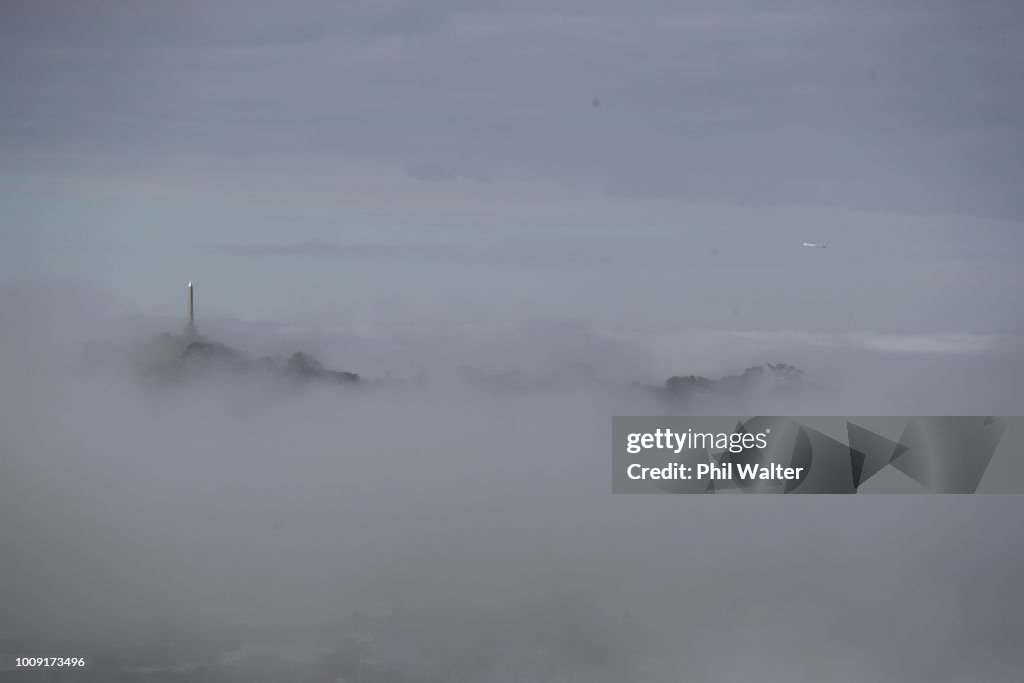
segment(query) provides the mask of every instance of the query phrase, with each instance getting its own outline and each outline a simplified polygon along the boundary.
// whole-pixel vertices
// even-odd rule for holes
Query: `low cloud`
[[[336,388],[274,394],[213,377],[170,390],[128,374],[82,372],[78,339],[129,340],[112,318],[75,320],[69,310],[23,291],[3,298],[2,339],[0,409],[0,539],[18,552],[4,555],[0,631],[42,643],[89,643],[92,652],[135,653],[158,641],[167,652],[215,647],[225,633],[243,624],[298,633],[299,625],[328,624],[356,610],[398,609],[405,615],[404,652],[425,672],[476,662],[483,679],[541,647],[566,670],[591,673],[596,681],[646,661],[654,676],[780,677],[789,680],[932,680],[940,672],[992,681],[1016,680],[1021,607],[1012,588],[1024,560],[1015,532],[1022,506],[1015,497],[734,498],[610,496],[607,453],[611,415],[667,410],[649,398],[575,384],[542,392],[493,394],[456,381],[367,392]],[[570,327],[546,325],[493,350],[485,368],[539,370],[529,347],[555,349],[555,365],[576,350],[600,370],[656,359],[650,352]],[[817,376],[837,392],[833,407],[892,405],[891,394],[928,413],[935,386],[956,387],[950,375],[929,386],[914,385],[924,374],[903,353],[876,367],[873,385],[857,381],[865,369],[837,347],[830,356],[834,371],[846,361],[847,375]],[[423,335],[385,346],[395,364],[440,370],[442,354]],[[1003,373],[1006,357],[992,356],[990,369],[947,355],[927,368]],[[774,414],[792,406],[761,396],[759,405],[718,405],[714,409]],[[359,371],[371,348],[348,338],[344,368]],[[689,369],[725,363],[710,351],[689,357]],[[248,348],[285,342],[251,327]],[[1018,409],[1009,393],[978,409]],[[785,360],[802,366],[799,346]],[[935,650],[936,640],[958,646]]]

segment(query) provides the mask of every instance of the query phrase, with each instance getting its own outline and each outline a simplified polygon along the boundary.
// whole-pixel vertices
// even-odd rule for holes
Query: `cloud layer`
[[[4,97],[0,140],[12,169],[119,166],[154,173],[169,163],[184,163],[194,174],[226,160],[300,168],[311,162],[381,163],[424,181],[537,179],[622,197],[703,200],[752,205],[827,205],[917,213],[954,213],[1020,217],[1021,100],[1021,10],[1016,2],[941,3],[827,2],[640,2],[626,9],[611,2],[473,3],[450,0],[423,7],[418,3],[249,2],[243,13],[232,3],[149,3],[139,8],[112,0],[75,8],[52,2],[6,3],[3,12]]]
[[[0,539],[18,552],[3,555],[4,605],[0,630],[48,643],[88,641],[93,652],[134,652],[153,643],[213,643],[235,623],[289,629],[336,620],[355,607],[403,609],[423,668],[450,666],[469,650],[516,659],[541,639],[570,671],[604,673],[646,658],[659,676],[774,676],[791,680],[932,680],[941,672],[1000,681],[1016,680],[1021,608],[1011,589],[1024,561],[1014,533],[1021,509],[1017,497],[869,497],[856,500],[739,498],[611,497],[608,478],[609,417],[614,414],[650,414],[666,408],[634,394],[576,386],[500,396],[454,381],[428,383],[394,392],[262,394],[220,379],[161,390],[127,374],[82,374],[80,340],[130,339],[133,333],[65,289],[4,291],[0,406]],[[786,340],[793,362],[818,366],[813,378],[836,390],[818,409],[873,408],[871,412],[1020,411],[1019,388],[992,382],[1020,352],[952,354],[859,357],[847,346],[795,359],[797,346]],[[551,326],[489,336],[483,368],[549,372],[580,358],[610,373],[657,372],[658,348],[575,328]],[[395,365],[440,370],[452,337],[378,335],[372,343],[343,335],[321,342],[349,363],[386,358]],[[712,348],[668,362],[676,368],[726,366],[751,350],[725,348],[720,335]],[[747,404],[709,405],[712,411],[770,414],[808,406],[754,397]],[[245,336],[247,349],[291,346],[300,338],[225,326],[223,334]],[[935,398],[940,387],[957,387],[957,395]],[[450,353],[468,350],[480,340],[470,338]]]

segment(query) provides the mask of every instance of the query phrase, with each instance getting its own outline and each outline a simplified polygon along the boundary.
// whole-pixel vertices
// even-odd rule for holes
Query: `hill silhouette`
[[[159,379],[177,381],[209,376],[263,376],[296,382],[346,386],[365,385],[409,386],[409,382],[388,377],[370,381],[351,371],[329,369],[309,353],[301,350],[287,355],[252,357],[238,349],[218,341],[197,335],[164,333],[126,349],[111,345],[89,344],[85,356],[89,367],[128,364],[131,369]],[[737,396],[757,392],[778,395],[794,395],[806,388],[803,379],[806,372],[792,365],[768,363],[749,367],[737,375],[729,375],[716,379],[694,374],[670,376],[662,385],[633,382],[632,387],[671,403],[685,402],[705,396]],[[460,367],[460,378],[474,386],[499,393],[541,392],[572,386],[603,390],[623,389],[628,386],[602,379],[599,369],[580,364],[556,376],[531,378],[514,371],[490,374],[471,366]]]
[[[360,384],[363,380],[357,373],[329,369],[308,353],[299,350],[289,356],[266,356],[254,358],[229,345],[197,335],[178,335],[164,333],[126,350],[112,345],[90,344],[86,349],[85,358],[89,367],[119,365],[127,361],[130,367],[145,374],[165,379],[183,379],[220,374],[261,374],[302,382],[320,382],[343,385]]]

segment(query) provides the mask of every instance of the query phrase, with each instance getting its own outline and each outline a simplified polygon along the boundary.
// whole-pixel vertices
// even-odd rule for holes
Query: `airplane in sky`
[[[801,245],[804,247],[815,248],[827,248],[827,242],[821,243],[805,242]]]

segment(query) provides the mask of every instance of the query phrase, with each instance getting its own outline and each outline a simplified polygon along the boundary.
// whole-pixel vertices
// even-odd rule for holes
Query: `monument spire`
[[[186,334],[189,336],[196,336],[196,330],[194,320],[194,295],[192,282],[189,282],[187,288],[187,311],[188,315],[187,317]]]

